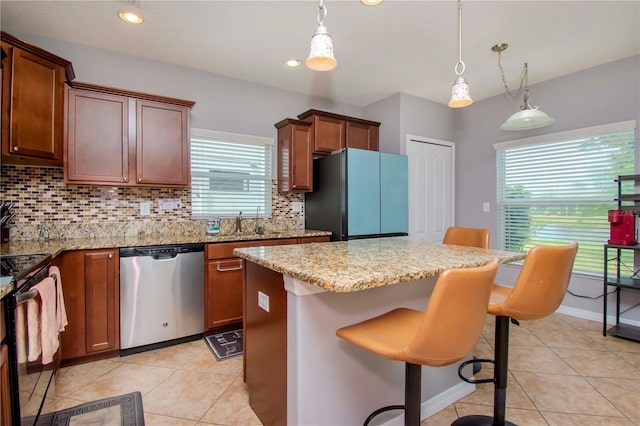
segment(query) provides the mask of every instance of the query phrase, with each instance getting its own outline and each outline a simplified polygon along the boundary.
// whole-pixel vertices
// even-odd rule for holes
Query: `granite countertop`
[[[523,260],[527,254],[521,253],[412,241],[402,238],[381,238],[340,242],[320,243],[292,246],[278,246],[235,249],[235,255],[270,269],[334,292],[350,292],[415,280],[435,276],[447,269],[482,266],[495,257],[502,263]]]
[[[270,232],[260,235],[253,233],[217,235],[208,235],[204,233],[200,235],[159,235],[136,237],[93,238],[40,241],[18,241],[7,243],[2,243],[0,247],[0,255],[4,256],[41,253],[50,254],[55,257],[65,251],[72,250],[130,247],[157,245],[200,243],[215,243],[241,241],[252,241],[321,236],[330,236],[332,232],[315,230],[286,230],[288,231]],[[14,286],[12,282],[4,285],[0,285],[0,300],[11,292]]]
[[[197,235],[166,234],[162,235],[147,235],[139,237],[123,237],[101,238],[73,239],[41,241],[17,241],[0,244],[0,255],[9,255],[43,253],[47,253],[55,257],[64,251],[73,250],[129,247],[159,245],[197,243],[215,243],[239,241],[252,241],[321,236],[330,236],[332,232],[315,230],[289,230],[277,232],[270,232],[260,235],[253,233],[217,235],[209,235],[204,233]]]

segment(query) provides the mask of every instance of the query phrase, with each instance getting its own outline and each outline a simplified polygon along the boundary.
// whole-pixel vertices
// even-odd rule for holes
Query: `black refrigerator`
[[[408,235],[408,160],[406,155],[392,154],[366,150],[347,148],[314,160],[313,168],[313,192],[305,194],[305,228],[311,229],[332,231],[332,240],[336,241],[353,239]]]

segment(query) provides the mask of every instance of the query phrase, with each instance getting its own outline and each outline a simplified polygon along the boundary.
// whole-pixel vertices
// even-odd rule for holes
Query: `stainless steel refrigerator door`
[[[346,166],[347,178],[346,182],[347,204],[347,230],[348,236],[363,236],[380,234],[380,154],[375,151],[362,150],[347,148]]]
[[[409,215],[408,206],[408,157],[404,155],[385,153],[380,153],[380,186],[381,208],[380,218],[382,234],[408,233],[408,219]]]
[[[148,256],[125,257],[120,259],[120,299],[121,349],[125,349],[189,336],[204,332],[204,252],[198,252],[178,254],[172,258]]]

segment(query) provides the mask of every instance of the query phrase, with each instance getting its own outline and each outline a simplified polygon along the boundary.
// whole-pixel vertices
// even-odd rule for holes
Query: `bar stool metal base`
[[[364,426],[368,425],[375,416],[387,411],[397,409],[402,409],[405,411],[404,418],[404,426],[420,426],[421,404],[421,380],[422,366],[417,364],[405,363],[405,405],[393,405],[380,408],[369,415],[365,421]]]
[[[451,424],[453,426],[491,426],[498,425],[498,423],[494,423],[494,418],[490,416],[474,415],[468,415],[470,416],[465,416],[458,419]],[[507,426],[518,426],[513,423],[508,421],[504,421],[502,425]]]

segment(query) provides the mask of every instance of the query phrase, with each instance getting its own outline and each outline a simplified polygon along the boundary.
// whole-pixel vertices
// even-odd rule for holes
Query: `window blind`
[[[237,216],[240,211],[246,214],[254,215],[259,207],[261,217],[271,216],[271,168],[273,139],[196,129],[191,129],[191,164],[192,218],[208,218],[215,215],[221,217]]]
[[[524,139],[515,144],[501,143],[497,151],[497,194],[499,238],[505,250],[526,251],[537,244],[565,244],[577,240],[579,249],[574,266],[574,272],[601,274],[603,270],[603,245],[609,238],[608,210],[616,208],[617,185],[615,181],[618,175],[635,174],[635,122],[627,122],[624,129],[595,133],[590,129],[584,129],[582,137],[579,131],[573,131],[572,136],[553,141],[552,135],[547,135],[548,142],[528,144]],[[633,262],[630,257],[627,261],[632,268]]]

